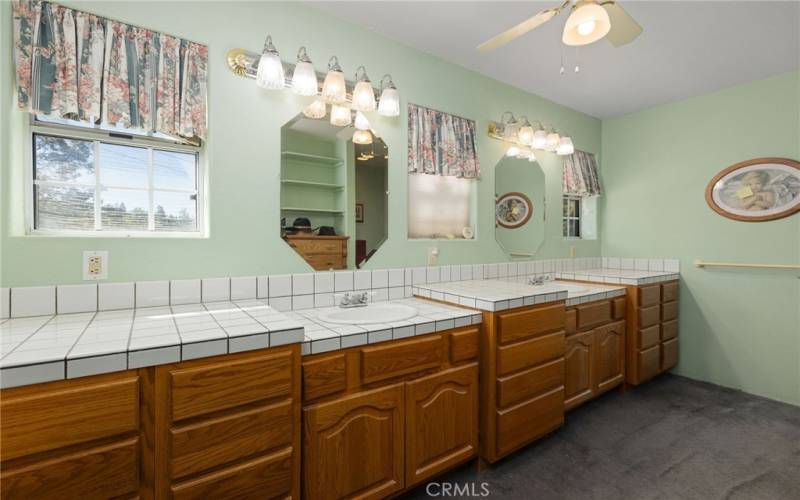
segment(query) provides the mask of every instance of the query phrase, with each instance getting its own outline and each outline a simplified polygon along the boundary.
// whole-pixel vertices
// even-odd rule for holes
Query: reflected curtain
[[[601,194],[601,187],[597,169],[597,165],[594,154],[576,150],[573,154],[565,156],[563,163],[562,188],[564,194],[580,196],[593,196]]]
[[[408,104],[408,154],[409,172],[468,178],[479,178],[480,170],[476,148],[476,126],[474,121],[416,105]]]
[[[39,0],[13,0],[14,56],[16,66],[18,107],[31,113],[80,121],[91,124],[104,123],[188,138],[205,138],[207,127],[207,77],[208,51],[206,46],[160,33]]]

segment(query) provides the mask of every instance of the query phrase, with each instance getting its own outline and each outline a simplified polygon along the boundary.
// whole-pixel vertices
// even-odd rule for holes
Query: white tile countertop
[[[104,373],[301,342],[304,338],[302,324],[270,307],[264,301],[254,300],[169,306],[8,319],[0,321],[0,386],[4,388]]]
[[[411,306],[418,311],[417,315],[406,320],[387,323],[374,323],[354,325],[327,323],[320,319],[320,315],[338,308],[333,307],[302,310],[294,311],[286,314],[303,325],[305,332],[305,338],[302,349],[304,355],[321,353],[345,348],[426,334],[481,323],[483,317],[478,311],[414,298],[379,303],[383,304],[393,303]]]
[[[679,279],[679,272],[663,271],[633,270],[629,269],[596,268],[570,272],[556,272],[555,277],[560,279],[584,281],[590,281],[613,284],[634,285],[641,285],[661,282],[675,280]]]
[[[412,292],[419,296],[489,311],[497,311],[564,300],[568,306],[591,301],[625,295],[626,291],[624,287],[592,284],[580,284],[557,281],[549,281],[539,285],[527,284],[530,277],[518,276],[500,279],[486,280],[474,280],[446,283],[420,285],[412,287]]]

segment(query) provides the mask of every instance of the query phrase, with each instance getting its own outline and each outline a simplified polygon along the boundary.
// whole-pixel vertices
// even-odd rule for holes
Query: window
[[[474,228],[474,202],[475,181],[456,177],[411,173],[408,177],[408,237],[412,239],[466,239],[464,227]]]
[[[203,233],[202,178],[199,157],[199,146],[178,144],[163,138],[156,138],[128,131],[123,134],[81,125],[65,125],[65,120],[54,121],[37,119],[32,126],[33,183],[31,228],[34,233],[138,236],[143,235],[199,235]]]
[[[581,238],[581,210],[582,198],[575,196],[564,195],[563,198],[563,238]]]

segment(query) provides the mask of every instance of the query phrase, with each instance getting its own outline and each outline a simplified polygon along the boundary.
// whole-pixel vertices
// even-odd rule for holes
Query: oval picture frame
[[[532,202],[524,193],[518,192],[510,192],[502,195],[497,199],[495,208],[496,222],[499,226],[509,229],[516,229],[525,225],[530,219],[533,213],[534,208]],[[516,207],[523,206],[524,213],[515,219],[510,208],[512,204],[520,204]]]
[[[800,161],[785,158],[766,157],[747,160],[727,167],[712,178],[705,190],[705,199],[710,208],[720,215],[733,220],[748,222],[760,222],[776,220],[790,216],[800,211]]]

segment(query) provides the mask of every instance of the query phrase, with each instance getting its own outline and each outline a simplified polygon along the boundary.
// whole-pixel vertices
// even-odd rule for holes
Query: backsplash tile
[[[169,305],[169,281],[145,281],[143,282],[136,282],[135,289],[135,304],[136,308],[147,307],[164,306]]]
[[[404,286],[404,269],[388,269],[388,286],[391,287]]]
[[[230,301],[230,278],[211,278],[202,280],[202,302],[209,302]]]
[[[323,293],[329,293],[334,291],[334,274],[331,272],[319,272],[314,274],[314,294]]]
[[[354,286],[353,279],[353,271],[335,271],[334,274],[334,292],[348,291],[352,291]]]
[[[5,319],[10,317],[10,288],[0,288],[0,319]]]
[[[354,271],[354,290],[367,290],[372,288],[372,271],[360,270],[362,271]]]
[[[173,305],[192,304],[201,302],[201,279],[187,279],[185,280],[170,280],[170,304]]]
[[[291,296],[292,292],[292,275],[271,275],[269,278],[269,298]]]
[[[98,286],[98,310],[102,311],[124,309],[130,309],[134,307],[135,301],[135,283],[131,282],[123,282],[121,283],[100,283]]]
[[[314,293],[314,277],[313,273],[306,273],[302,274],[296,274],[292,275],[292,295],[308,295]]]
[[[56,287],[52,286],[40,286],[38,287],[24,287],[11,289],[11,317],[22,317],[55,314],[56,308]]]
[[[62,285],[57,287],[57,296],[56,301],[58,314],[62,314],[88,312],[93,312],[97,310],[97,294],[98,288],[96,284],[87,284],[85,285]]]
[[[371,283],[372,288],[386,288],[389,286],[388,281],[388,270],[372,270]]]
[[[268,298],[269,286],[269,276],[257,276],[257,298],[261,299],[262,298]]]
[[[245,300],[257,298],[257,277],[250,277],[232,277],[230,283],[230,290],[231,300]]]

